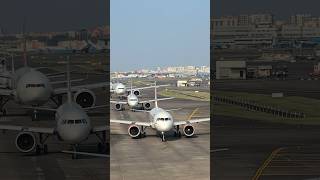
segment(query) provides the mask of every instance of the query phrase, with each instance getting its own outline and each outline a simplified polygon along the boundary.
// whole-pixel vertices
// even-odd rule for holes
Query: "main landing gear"
[[[174,132],[174,136],[177,137],[181,137],[181,133],[179,129],[179,125],[177,125]]]
[[[0,97],[0,111],[2,114],[2,116],[6,116],[7,115],[7,111],[5,107],[4,109],[5,104],[9,101],[9,98],[7,97]]]
[[[39,142],[36,146],[36,149],[35,150],[37,155],[40,155],[42,151],[45,154],[49,153],[48,152],[48,145],[46,144],[45,143],[49,136],[49,134],[46,134],[45,136],[41,133],[39,133]]]

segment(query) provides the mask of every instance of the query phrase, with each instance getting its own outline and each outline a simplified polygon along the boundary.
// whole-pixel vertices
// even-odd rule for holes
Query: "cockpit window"
[[[37,87],[41,87],[45,88],[45,85],[42,83],[38,84],[26,84],[26,88]]]
[[[80,118],[79,120],[75,120],[75,124],[81,124],[82,122]]]

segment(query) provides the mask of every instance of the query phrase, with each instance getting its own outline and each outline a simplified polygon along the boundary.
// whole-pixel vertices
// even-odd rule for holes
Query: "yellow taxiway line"
[[[192,120],[191,119],[195,113],[199,110],[199,108],[195,108],[197,109],[193,109],[195,110],[189,115],[188,120]]]
[[[270,154],[270,155],[264,162],[261,167],[257,170],[253,178],[251,179],[254,180],[258,180],[262,174],[264,170],[274,158],[280,151],[284,149],[285,148],[279,148],[275,150]]]

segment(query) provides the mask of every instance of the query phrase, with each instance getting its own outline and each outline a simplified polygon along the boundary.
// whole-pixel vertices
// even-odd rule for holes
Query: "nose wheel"
[[[164,132],[161,132],[161,141],[164,142],[166,141]]]

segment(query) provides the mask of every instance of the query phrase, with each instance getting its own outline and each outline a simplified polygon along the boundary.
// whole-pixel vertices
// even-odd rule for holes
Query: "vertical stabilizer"
[[[68,100],[69,104],[72,100],[71,93],[71,89],[70,74],[70,59],[68,55],[67,58],[67,86],[68,90],[67,94],[68,98],[67,96]]]
[[[155,84],[155,107],[158,108],[158,104],[157,93],[157,87],[156,80],[154,84]]]

